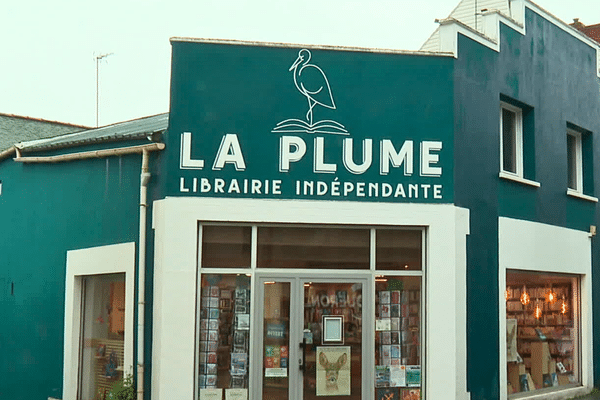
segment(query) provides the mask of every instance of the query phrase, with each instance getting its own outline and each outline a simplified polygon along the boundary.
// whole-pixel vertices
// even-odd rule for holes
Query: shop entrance
[[[262,399],[316,399],[325,396],[329,399],[362,399],[363,361],[369,357],[363,357],[363,294],[368,286],[365,278],[347,279],[320,279],[306,276],[286,277],[263,276],[258,279],[258,313],[260,353],[262,357],[261,383]]]

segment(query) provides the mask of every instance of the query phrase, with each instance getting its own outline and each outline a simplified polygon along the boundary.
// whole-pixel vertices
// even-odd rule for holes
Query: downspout
[[[145,315],[145,279],[146,257],[146,241],[147,213],[147,194],[148,184],[151,177],[148,166],[149,162],[149,152],[145,149],[142,154],[142,163],[140,181],[140,205],[139,227],[138,274],[138,335],[137,366],[137,400],[144,400],[144,353],[145,333],[144,329]]]

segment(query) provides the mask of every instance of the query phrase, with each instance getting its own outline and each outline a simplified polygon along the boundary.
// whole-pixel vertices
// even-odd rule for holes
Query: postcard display
[[[376,399],[405,399],[420,398],[421,375],[420,350],[420,322],[421,318],[420,289],[404,289],[403,281],[395,280],[390,281],[377,283],[376,308]]]
[[[248,379],[250,312],[250,291],[247,287],[219,285],[221,286],[202,286],[199,353],[199,378],[200,398],[219,398],[223,396],[209,397],[209,394],[221,393],[221,388],[225,389],[225,398],[230,398],[228,391],[246,394],[238,398],[247,398]]]

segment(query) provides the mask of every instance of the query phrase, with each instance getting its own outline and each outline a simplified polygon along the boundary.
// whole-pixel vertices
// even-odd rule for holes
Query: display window
[[[376,399],[394,398],[407,399],[421,399],[421,387],[421,277],[408,277],[381,275],[376,278],[376,296],[375,347],[375,383]]]
[[[273,226],[244,226],[200,224],[197,365],[198,398],[233,399],[316,399],[320,397],[358,399],[377,398],[424,399],[421,382],[423,319],[422,298],[424,230],[418,229],[390,229],[363,227],[277,225]],[[235,243],[230,255],[226,243]],[[376,313],[362,313],[365,306]]]
[[[203,274],[201,282],[201,303],[199,325],[198,367],[198,387],[202,393],[208,393],[213,389],[246,389],[248,385],[250,314],[251,295],[250,290],[250,278],[245,275],[237,274]]]
[[[581,385],[580,328],[580,278],[575,275],[517,271],[507,271],[505,299],[506,299],[507,383],[509,397],[525,392],[543,393]]]
[[[125,273],[84,276],[82,280],[82,328],[80,348],[80,357],[78,395],[77,399],[86,400],[103,400],[116,381],[123,378],[124,368],[125,307]]]

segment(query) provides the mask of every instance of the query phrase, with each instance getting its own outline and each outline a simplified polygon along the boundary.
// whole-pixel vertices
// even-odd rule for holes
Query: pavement
[[[574,399],[579,400],[600,400],[600,393],[593,393],[595,394],[591,394],[583,396],[579,396]]]

